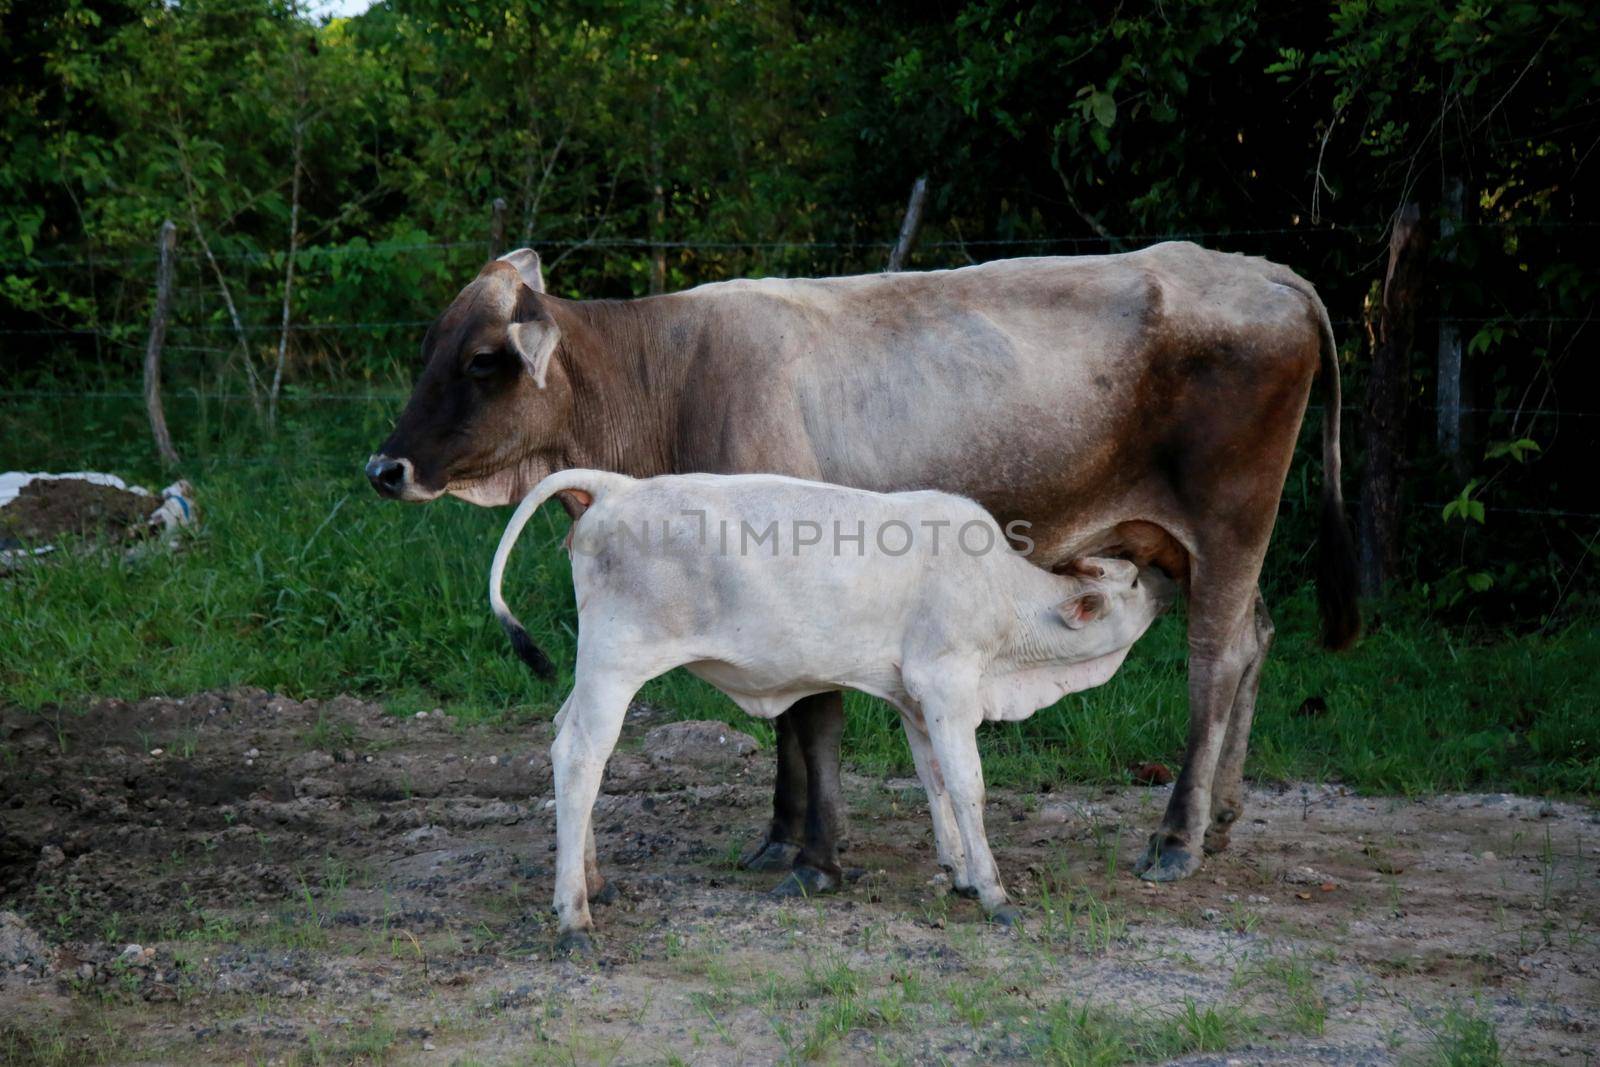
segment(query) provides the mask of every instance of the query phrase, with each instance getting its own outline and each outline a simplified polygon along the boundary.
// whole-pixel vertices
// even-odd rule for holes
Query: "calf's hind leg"
[[[551,750],[556,801],[557,833],[557,857],[554,899],[561,935],[557,950],[565,952],[587,951],[591,944],[587,933],[594,928],[588,905],[593,854],[592,813],[606,763],[617,742],[629,703],[639,685],[580,667],[577,683],[562,710],[562,721]]]

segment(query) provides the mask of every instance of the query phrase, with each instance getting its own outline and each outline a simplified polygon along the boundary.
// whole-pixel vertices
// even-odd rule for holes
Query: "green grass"
[[[74,704],[86,695],[135,697],[249,683],[301,697],[351,692],[380,697],[399,713],[440,706],[468,721],[513,721],[551,716],[569,685],[576,624],[568,563],[558,546],[568,523],[553,507],[531,524],[507,578],[508,597],[566,674],[555,684],[538,683],[509,653],[486,604],[486,568],[507,514],[447,500],[420,508],[382,502],[364,485],[360,464],[386,431],[398,403],[290,403],[275,441],[247,431],[242,406],[180,395],[168,407],[204,515],[205,531],[178,554],[64,553],[0,584],[0,699],[27,708]],[[1380,622],[1350,654],[1330,655],[1316,648],[1313,599],[1309,585],[1270,598],[1280,634],[1265,672],[1249,771],[1255,778],[1335,778],[1365,789],[1405,792],[1484,788],[1594,795],[1600,789],[1599,624],[1588,618],[1542,636],[1462,635],[1402,606],[1384,606]],[[1037,788],[1071,780],[1122,780],[1131,762],[1180,762],[1186,718],[1183,620],[1170,616],[1154,627],[1113,682],[1040,713],[1025,724],[986,727],[981,733],[991,783]],[[155,468],[137,401],[13,400],[0,411],[5,468],[111,470],[155,488],[169,480]],[[895,714],[878,701],[851,695],[846,750],[849,761],[867,772],[906,774],[912,769]],[[651,684],[642,695],[682,717],[722,719],[766,741],[771,730],[680,670]],[[1279,541],[1274,573],[1288,572],[1308,546]],[[1327,700],[1327,714],[1299,718],[1294,711],[1313,694]]]

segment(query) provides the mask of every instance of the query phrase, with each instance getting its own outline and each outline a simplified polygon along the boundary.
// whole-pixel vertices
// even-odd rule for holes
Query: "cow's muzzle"
[[[395,458],[379,453],[371,456],[365,467],[366,476],[373,487],[381,496],[392,499],[419,499],[411,460],[400,458]]]

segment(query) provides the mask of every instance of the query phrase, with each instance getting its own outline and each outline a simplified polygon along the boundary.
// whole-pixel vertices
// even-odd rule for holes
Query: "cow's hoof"
[[[744,851],[737,864],[738,869],[760,872],[768,872],[790,870],[800,851],[799,845],[763,839]]]
[[[613,903],[618,899],[619,893],[613,882],[607,880],[599,890],[592,893],[588,896],[588,900],[591,905],[608,905]]]
[[[588,932],[581,930],[571,930],[562,934],[558,940],[556,947],[556,953],[559,958],[586,958],[594,955],[594,944]]]
[[[950,894],[967,899],[976,899],[980,896],[977,888],[972,886],[964,886],[952,883]]]
[[[1154,834],[1151,838],[1147,850],[1135,866],[1135,872],[1141,879],[1152,882],[1171,882],[1184,879],[1196,872],[1201,866],[1201,858],[1184,846],[1180,839]]]
[[[1203,851],[1206,856],[1215,855],[1224,851],[1229,847],[1231,834],[1225,829],[1214,829],[1208,830],[1204,836],[1203,845]]]
[[[1023,921],[1023,915],[1020,909],[1014,904],[1006,903],[988,914],[988,921],[1011,930],[1017,930],[1021,928]]]
[[[839,878],[814,867],[798,866],[770,892],[772,896],[778,898],[791,898],[816,896],[836,891],[840,886]]]

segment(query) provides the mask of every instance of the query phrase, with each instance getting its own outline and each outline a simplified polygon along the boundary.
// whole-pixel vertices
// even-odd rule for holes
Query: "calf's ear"
[[[1066,626],[1073,629],[1078,629],[1104,616],[1109,605],[1105,595],[1097,591],[1086,591],[1075,594],[1057,605],[1055,609]]]
[[[525,285],[537,293],[545,293],[545,288],[539,255],[530,248],[521,248],[499,257],[499,261],[508,263],[515,267]]]
[[[535,321],[513,323],[508,330],[510,343],[520,356],[527,371],[539,388],[544,389],[551,360],[560,336],[559,328],[551,318],[545,316]]]

